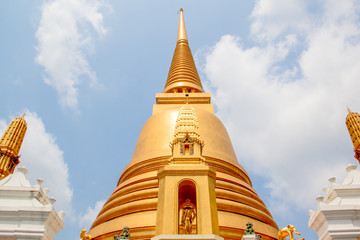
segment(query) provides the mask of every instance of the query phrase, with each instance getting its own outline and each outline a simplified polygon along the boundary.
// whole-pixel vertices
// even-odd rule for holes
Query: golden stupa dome
[[[184,204],[184,200],[190,200],[197,211],[197,215],[191,231],[196,234],[211,234],[220,236],[226,239],[241,239],[248,222],[252,222],[257,234],[261,234],[264,240],[277,239],[278,228],[270,213],[253,188],[249,176],[237,160],[231,141],[224,125],[214,114],[210,94],[203,92],[200,80],[181,78],[168,78],[164,92],[156,94],[156,103],[153,108],[153,114],[144,125],[138,138],[132,159],[122,173],[115,189],[98,215],[91,228],[90,233],[96,239],[114,239],[114,235],[118,235],[125,226],[130,227],[131,239],[147,239],[164,234],[181,234],[185,232],[179,221],[180,209]],[[180,10],[180,28],[177,44],[188,44],[183,19],[183,14]],[[196,68],[192,58],[186,58],[187,66],[178,65],[176,72],[187,71],[189,67]],[[175,51],[174,58],[180,53]],[[173,63],[170,69],[174,68]]]
[[[164,157],[168,158],[171,154],[171,149],[168,142],[172,141],[174,135],[175,125],[179,109],[182,105],[176,105],[150,117],[143,127],[138,138],[134,153],[131,161],[127,167],[127,169],[137,163],[144,161],[144,160],[159,157]],[[206,144],[203,150],[203,156],[220,159],[225,162],[232,164],[240,168],[245,172],[239,164],[233,149],[231,141],[225,128],[221,121],[212,113],[197,107],[195,107],[199,123],[199,134]]]
[[[92,227],[91,234],[97,236],[108,236],[109,233],[113,235],[121,230],[120,226],[128,226],[132,228],[132,237],[138,235],[139,239],[149,238],[155,235],[158,188],[157,171],[167,164],[171,155],[170,142],[173,138],[176,121],[181,105],[176,105],[159,112],[150,117],[143,127],[139,136],[132,159],[121,175],[117,186],[99,214]],[[207,164],[216,170],[216,202],[218,210],[220,232],[227,236],[234,236],[241,233],[248,221],[253,222],[257,231],[263,233],[263,239],[272,239],[265,236],[274,237],[277,232],[277,226],[266,207],[253,188],[246,172],[238,162],[228,134],[222,122],[211,112],[195,106],[199,127],[199,134],[204,142],[203,155]]]

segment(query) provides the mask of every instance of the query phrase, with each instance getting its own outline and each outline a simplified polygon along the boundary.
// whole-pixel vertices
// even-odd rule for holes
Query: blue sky
[[[359,17],[360,7],[358,1],[268,1],[137,1],[65,0],[37,1],[0,1],[0,28],[2,39],[0,46],[0,92],[3,102],[0,107],[0,132],[2,133],[12,119],[27,109],[28,130],[21,153],[21,164],[29,169],[28,177],[35,183],[35,179],[41,177],[57,201],[55,207],[66,212],[65,227],[55,239],[77,239],[82,227],[88,227],[96,213],[115,187],[122,170],[130,160],[142,126],[151,115],[156,93],[163,90],[176,42],[179,9],[183,7],[189,42],[205,89],[211,93],[217,115],[227,127],[239,161],[250,174],[254,187],[266,204],[280,227],[293,223],[306,239],[317,239],[316,234],[307,227],[307,210],[316,208],[315,196],[322,194],[322,188],[330,177],[335,176],[341,181],[347,164],[354,163],[352,145],[345,126],[346,105],[354,111],[360,112],[358,89],[360,70],[360,32]]]

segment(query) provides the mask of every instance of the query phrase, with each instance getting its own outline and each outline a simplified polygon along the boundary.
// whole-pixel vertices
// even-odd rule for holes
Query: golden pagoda
[[[0,180],[13,173],[15,168],[19,163],[19,156],[18,156],[25,134],[27,129],[27,125],[24,116],[24,115],[20,117],[13,120],[3,135],[0,141]]]
[[[223,124],[214,114],[210,93],[205,93],[202,87],[189,46],[183,16],[183,10],[181,9],[177,42],[167,81],[163,93],[156,93],[156,103],[153,107],[153,113],[143,127],[138,139],[132,159],[123,171],[118,182],[117,186],[99,213],[89,232],[97,240],[104,239],[113,240],[115,235],[121,234],[124,226],[130,227],[131,239],[175,239],[174,235],[182,237],[177,239],[190,239],[195,236],[208,236],[200,239],[241,239],[248,222],[252,222],[256,233],[261,235],[264,240],[277,239],[278,227],[265,205],[253,188],[249,177],[244,169],[238,162],[228,134]]]
[[[360,114],[359,114],[355,112],[351,112],[349,108],[348,109],[348,114],[346,118],[346,125],[348,129],[350,136],[354,146],[355,157],[359,162],[360,164]]]

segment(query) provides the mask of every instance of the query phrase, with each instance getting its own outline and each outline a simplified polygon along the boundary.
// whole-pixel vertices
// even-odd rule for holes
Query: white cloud
[[[97,202],[96,203],[94,207],[95,208],[88,207],[86,213],[82,214],[79,215],[79,223],[80,227],[87,229],[90,229],[91,225],[95,220],[98,214],[102,208],[106,201],[107,200],[102,200]]]
[[[102,36],[107,32],[103,25],[103,13],[101,12],[104,8],[109,9],[109,7],[99,0],[50,0],[44,2],[42,6],[42,14],[39,26],[36,33],[36,37],[38,41],[37,49],[38,53],[35,60],[40,65],[44,67],[45,74],[44,81],[55,89],[58,93],[60,102],[63,107],[68,107],[76,109],[78,102],[78,89],[81,79],[88,79],[92,87],[99,86],[95,72],[90,67],[85,55],[92,51],[94,38],[95,35]]]
[[[25,166],[29,170],[28,177],[31,183],[35,184],[37,178],[42,178],[44,181],[43,187],[49,188],[50,191],[49,196],[53,197],[57,200],[55,204],[57,211],[63,210],[70,217],[73,209],[71,204],[73,192],[69,179],[68,167],[63,158],[63,153],[57,144],[54,136],[47,132],[44,124],[39,116],[33,112],[27,112],[25,117],[27,124],[27,130],[20,152],[20,162],[19,166]],[[2,135],[8,125],[4,120],[0,120],[0,133]]]
[[[307,7],[300,6],[298,11],[286,1],[271,6],[267,1],[258,1],[253,12],[253,39],[263,39],[262,43],[251,47],[243,46],[240,38],[232,36],[223,36],[206,57],[204,71],[214,91],[214,102],[218,110],[217,114],[226,124],[231,136],[240,164],[244,164],[247,169],[270,180],[265,184],[271,191],[270,207],[274,213],[280,215],[294,205],[298,208],[305,210],[316,205],[315,196],[319,195],[328,178],[334,176],[344,176],[346,164],[354,162],[351,142],[345,125],[346,105],[360,113],[360,101],[358,91],[360,71],[360,32],[358,14],[360,8],[358,3],[349,1],[345,3],[341,1],[324,1],[320,15],[312,15],[306,11]],[[279,14],[288,11],[293,14],[286,14],[287,20],[285,24],[279,20]],[[300,18],[305,19],[301,28],[307,31],[299,30],[297,23]],[[304,41],[298,42],[299,34]],[[309,22],[318,22],[316,25]]]
[[[264,40],[272,40],[280,35],[295,29],[298,31],[307,31],[309,26],[310,14],[306,10],[306,1],[300,0],[296,0],[290,1],[284,0],[266,1],[258,0],[252,12],[251,17],[253,21],[251,25],[251,32],[253,36],[257,39]]]

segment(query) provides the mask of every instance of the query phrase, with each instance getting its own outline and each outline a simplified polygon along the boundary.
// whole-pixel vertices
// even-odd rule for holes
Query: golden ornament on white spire
[[[348,114],[346,118],[346,123],[352,142],[353,142],[355,155],[354,157],[360,162],[360,114],[353,112],[348,108],[347,107],[348,113]]]
[[[27,129],[27,125],[25,119],[24,120],[25,112],[22,116],[13,120],[3,135],[0,141],[0,180],[13,173],[15,168],[19,163],[19,157],[18,155]]]

